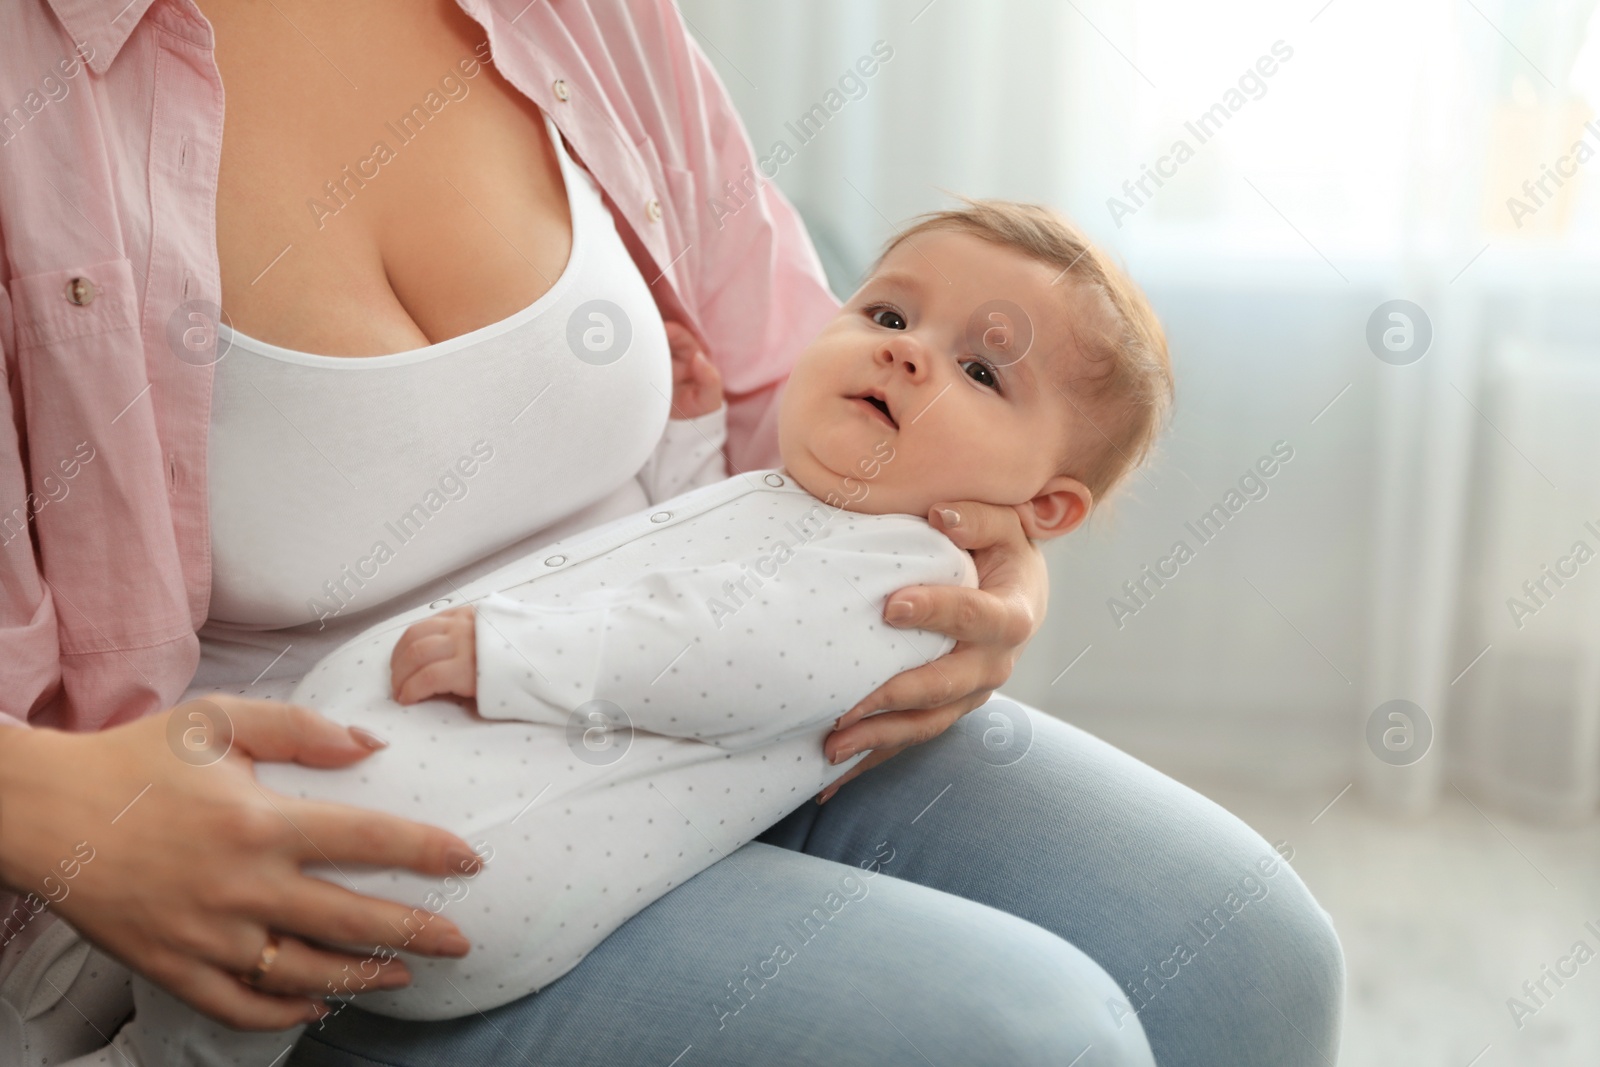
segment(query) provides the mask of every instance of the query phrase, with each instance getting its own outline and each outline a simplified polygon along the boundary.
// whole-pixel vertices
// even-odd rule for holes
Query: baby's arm
[[[697,568],[664,566],[627,585],[560,606],[523,602],[514,596],[539,590],[536,582],[477,602],[476,693],[481,716],[570,726],[577,709],[596,699],[618,706],[634,727],[658,734],[702,740],[730,750],[750,748],[830,722],[889,677],[948,652],[954,641],[933,632],[892,628],[882,621],[883,606],[892,592],[914,584],[978,584],[972,558],[919,518],[856,518],[840,512],[818,536],[779,559],[771,555]]]
[[[671,415],[660,442],[638,476],[652,506],[694,488],[727,478],[722,449],[727,440],[726,415],[720,375],[693,334],[678,322],[667,322],[666,328],[671,354],[673,381]]]

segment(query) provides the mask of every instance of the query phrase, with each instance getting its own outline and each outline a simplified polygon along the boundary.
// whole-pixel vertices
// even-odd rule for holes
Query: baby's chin
[[[800,486],[830,506],[862,514],[906,514],[926,518],[935,504],[963,499],[978,499],[969,492],[957,492],[957,486],[939,483],[940,467],[923,463],[907,463],[917,446],[927,444],[902,437],[888,438],[861,449],[846,443],[845,435],[806,433],[780,434],[780,451],[786,471]]]
[[[829,506],[860,514],[906,514],[925,517],[936,501],[947,499],[910,486],[904,486],[881,474],[876,478],[859,475],[847,476],[837,474],[814,461],[797,463],[786,462],[786,469],[802,487]]]

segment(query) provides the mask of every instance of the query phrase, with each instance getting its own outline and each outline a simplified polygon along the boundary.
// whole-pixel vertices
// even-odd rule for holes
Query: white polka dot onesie
[[[342,723],[367,727],[390,745],[351,768],[331,771],[271,762],[256,766],[262,786],[278,792],[363,806],[446,827],[489,858],[479,876],[436,880],[391,870],[314,869],[314,873],[359,892],[424,906],[455,921],[474,946],[463,960],[438,960],[402,953],[415,978],[411,987],[354,998],[364,1010],[403,1018],[445,1019],[487,1010],[534,992],[567,972],[612,931],[651,902],[758,835],[858,762],[828,766],[821,746],[837,717],[888,678],[950,651],[954,640],[929,631],[896,629],[881,621],[888,595],[915,584],[978,584],[972,558],[919,516],[862,514],[831,508],[780,471],[757,471],[721,481],[567,539],[478,579],[450,597],[377,625],[328,656],[300,682],[291,697]],[[405,708],[391,699],[390,654],[400,634],[415,621],[469,601],[477,610],[478,701],[434,698]]]

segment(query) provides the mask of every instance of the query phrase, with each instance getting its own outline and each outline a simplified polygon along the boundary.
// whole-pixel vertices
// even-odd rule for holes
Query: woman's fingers
[[[890,712],[871,716],[853,731],[840,730],[829,736],[823,750],[831,763],[839,763],[860,752],[870,750],[869,754],[817,796],[817,803],[825,803],[844,785],[867,770],[882,763],[915,744],[924,743],[940,735],[967,713],[985,703],[992,693],[977,692],[937,708]]]
[[[176,706],[166,713],[189,725],[182,733],[183,743],[189,746],[191,737],[202,747],[216,747],[220,756],[234,751],[252,760],[271,762],[293,762],[312,767],[327,768],[342,767],[366,757],[386,743],[365,729],[344,727],[305,707],[276,701],[250,699],[216,692]],[[178,732],[175,727],[169,727],[169,738]]]
[[[848,771],[816,796],[817,804],[826,803],[841,787],[867,770],[884,762],[910,746],[894,746],[874,750]]]
[[[449,875],[470,876],[480,871],[483,862],[460,837],[439,828],[385,813],[323,801],[297,799],[274,795],[274,805],[294,827],[293,848],[301,862],[347,862],[408,869],[430,878]]]
[[[428,877],[459,876],[479,865],[467,843],[449,832],[389,815],[269,794],[252,775],[253,761],[297,761],[317,766],[342,766],[371,753],[346,730],[304,708],[217,694],[141,720],[87,735],[45,730],[16,731],[0,749],[6,883],[35,886],[70,854],[80,863],[69,893],[52,905],[61,916],[111,955],[127,961],[175,996],[239,1029],[277,1030],[311,1019],[312,1001],[248,988],[236,976],[254,966],[270,928],[337,955],[343,945],[357,961],[377,946],[406,947],[422,955],[464,955],[471,947],[448,918],[375,897],[365,898],[303,872],[307,864],[409,869]],[[199,768],[174,758],[174,732],[178,727],[199,732],[226,729],[229,744]],[[330,962],[319,957],[301,957],[312,971]],[[116,821],[115,832],[83,832]],[[445,885],[458,901],[461,881]]]
[[[974,708],[1008,678],[1022,647],[1043,617],[1033,604],[1047,593],[1047,578],[1041,556],[1024,535],[1014,509],[968,501],[932,508],[929,521],[947,532],[957,544],[974,552],[982,585],[977,589],[946,585],[906,587],[889,596],[883,617],[892,625],[930,630],[955,638],[958,645],[945,656],[891,678],[840,717],[836,728],[841,731],[874,712],[917,708],[934,709],[961,699]]]
[[[914,627],[938,632],[954,638],[960,643],[1018,645],[1025,642],[1035,628],[1033,613],[1025,601],[1008,593],[997,594],[982,588],[976,589],[953,585],[912,586],[892,594],[886,605],[885,620],[899,627]],[[897,601],[910,602],[910,614],[901,614],[893,607]]]
[[[253,989],[237,976],[213,965],[174,955],[144,961],[140,969],[157,984],[194,1007],[228,1026],[241,1030],[283,1030],[321,1018],[329,1010],[318,997],[280,995]]]
[[[284,906],[265,918],[265,924],[311,941],[354,953],[375,952],[380,948],[402,950],[418,955],[451,958],[464,957],[472,947],[456,925],[445,916],[421,906],[401,904],[360,895],[332,883],[306,876],[286,894]],[[462,882],[445,899],[463,899],[467,893]]]
[[[944,533],[958,546],[972,552],[995,548],[1005,548],[1016,551],[1031,547],[1015,508],[976,501],[939,502],[929,510],[928,521]]]
[[[358,956],[326,951],[289,936],[278,936],[277,941],[278,951],[268,972],[259,982],[250,983],[254,989],[270,994],[309,996],[346,995],[368,991],[400,988],[410,983],[411,975],[404,962],[387,952]],[[240,973],[248,974],[260,957],[242,963]]]
[[[836,730],[824,741],[824,753],[830,763],[836,764],[864,751],[923,743],[939,735],[964,714],[985,702],[990,694],[986,692],[975,692],[938,706],[886,712],[866,717],[849,728]]]
[[[878,712],[917,709],[936,710],[956,700],[981,693],[984,699],[1010,675],[1011,655],[1009,650],[984,646],[958,647],[946,655],[892,677],[866,696],[837,720],[833,738],[862,720]],[[980,700],[970,706],[976,707]]]
[[[944,532],[953,542],[971,553],[977,568],[981,590],[1003,601],[1018,599],[1017,611],[1027,610],[1022,620],[1029,624],[1028,631],[1011,643],[1019,644],[1030,637],[1044,617],[1048,600],[1048,571],[1039,547],[1029,540],[1014,509],[973,501],[960,501],[937,505],[929,511],[929,522]]]

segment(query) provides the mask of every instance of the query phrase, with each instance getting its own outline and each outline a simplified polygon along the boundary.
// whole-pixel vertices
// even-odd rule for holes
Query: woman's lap
[[[347,1008],[324,1032],[308,1031],[289,1063],[303,1067],[399,1065],[403,1067],[633,1065],[797,1065],[825,1063],[850,1067],[924,1067],[928,1061],[1060,1065],[1091,1045],[1081,1064],[1154,1066],[1139,1028],[1117,1031],[1098,1005],[1116,989],[1100,967],[1067,943],[1012,915],[894,878],[753,841],[665,896],[617,930],[572,971],[538,993],[477,1016],[445,1022],[396,1021]]]
[[[1144,1033],[1163,1067],[1206,1064],[1286,1066],[1335,1061],[1343,962],[1327,918],[1273,848],[1224,810],[1101,741],[1043,714],[998,697],[934,741],[905,752],[847,785],[825,807],[807,803],[761,837],[636,915],[564,977],[537,994],[483,1015],[445,1023],[402,1023],[346,1008],[323,1032],[307,1034],[290,1062],[301,1067],[357,1065],[672,1063],[682,1064],[809,1063],[1069,1062],[1088,1046],[1080,1065],[1144,1062]],[[810,941],[798,924],[816,908]]]
[[[1129,995],[1161,1067],[1210,1065],[1292,1067],[1336,1062],[1343,993],[1343,957],[1329,919],[1275,848],[1225,809],[1101,740],[1046,714],[999,697],[966,717],[937,741],[903,753],[846,785],[826,806],[804,805],[759,838],[816,856],[846,860],[886,840],[895,857],[884,869],[904,879],[961,896],[1027,919],[1080,948],[1107,970]],[[984,746],[984,736],[1008,740],[1010,744]]]

